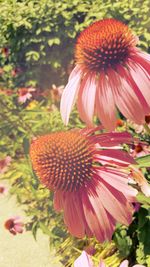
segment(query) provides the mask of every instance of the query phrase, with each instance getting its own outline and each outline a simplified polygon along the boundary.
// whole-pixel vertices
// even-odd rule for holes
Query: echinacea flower
[[[6,156],[6,158],[0,160],[0,174],[3,174],[7,169],[7,168],[9,165],[11,161],[11,157],[10,156]]]
[[[74,267],[96,267],[92,261],[90,256],[84,251],[83,251],[80,256],[76,259],[74,263]],[[129,264],[128,260],[124,260],[118,267],[128,267],[129,265]],[[103,260],[101,260],[98,266],[99,267],[114,267],[111,265],[106,265]],[[132,267],[144,267],[146,266],[142,265],[137,264]]]
[[[19,95],[18,100],[20,103],[24,103],[31,98],[32,98],[32,91],[33,93],[36,89],[31,87],[29,88],[20,88],[18,92]]]
[[[140,49],[136,47],[138,39],[125,24],[115,19],[104,19],[94,23],[81,32],[77,40],[75,52],[76,65],[69,77],[69,80],[62,95],[60,109],[63,121],[66,125],[68,123],[70,112],[77,97],[77,106],[81,118],[88,126],[92,126],[92,120],[95,113],[98,116],[102,124],[110,131],[114,129],[116,125],[116,106],[125,117],[138,124],[143,124],[144,122],[145,115],[150,112],[150,84],[149,80],[150,62],[150,55],[141,51]]]
[[[120,143],[130,143],[132,139],[129,133],[114,133],[94,134],[99,128],[93,129],[86,129],[63,132],[57,132],[35,138],[31,143],[30,154],[33,168],[43,184],[49,189],[54,191],[54,207],[56,211],[64,210],[64,221],[67,226],[70,233],[75,236],[81,238],[85,236],[95,236],[100,242],[111,239],[117,221],[128,226],[132,220],[133,207],[132,202],[136,202],[135,197],[138,191],[128,185],[128,172],[122,169],[130,164],[135,163],[133,158],[128,155],[127,153],[116,148]]]
[[[6,220],[4,225],[5,227],[11,234],[16,235],[17,233],[21,233],[23,232],[24,224],[22,221],[21,217],[17,216],[13,216],[15,217],[12,217],[7,220]]]

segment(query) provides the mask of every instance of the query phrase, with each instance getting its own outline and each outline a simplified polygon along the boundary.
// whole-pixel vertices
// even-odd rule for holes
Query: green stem
[[[150,135],[150,129],[147,123],[145,123],[144,126],[144,128],[148,135]]]

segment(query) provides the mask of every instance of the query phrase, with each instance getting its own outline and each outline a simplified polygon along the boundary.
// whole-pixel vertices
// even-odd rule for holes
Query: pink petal
[[[138,88],[141,93],[142,96],[143,96],[146,103],[143,103],[143,109],[145,109],[145,113],[147,113],[147,115],[150,111],[150,79],[148,75],[141,66],[135,63],[135,62],[131,62],[130,61],[129,66],[130,73]],[[141,96],[139,96],[141,100],[142,102],[142,98]],[[137,93],[138,95],[138,91],[136,88]],[[149,63],[149,67],[150,69],[150,65]]]
[[[60,211],[63,209],[64,197],[64,193],[61,191],[56,191],[54,194],[54,200],[53,198],[54,205],[54,209],[59,212]]]
[[[88,186],[88,192],[84,191],[83,192],[81,196],[83,205],[84,212],[87,223],[89,227],[92,232],[100,242],[102,242],[107,239],[110,240],[113,232],[114,230],[114,220],[112,219],[111,218],[102,205],[100,195],[99,196],[93,188]]]
[[[17,224],[14,226],[14,230],[18,233],[22,233],[23,231],[23,225],[21,224]]]
[[[100,267],[106,267],[105,263],[101,260],[99,266]]]
[[[66,192],[64,200],[64,221],[67,226],[70,233],[75,236],[80,238],[84,237],[85,233],[85,227],[83,215],[83,211],[80,200],[80,195],[77,193],[70,192]]]
[[[93,157],[99,159],[102,164],[116,164],[122,166],[128,166],[130,164],[136,164],[135,160],[126,152],[125,151],[113,150],[108,149],[106,150],[102,150],[94,154],[96,155]]]
[[[100,75],[98,82],[98,85],[96,97],[96,111],[100,120],[107,130],[112,131],[116,126],[116,111],[115,107],[114,98],[112,91],[112,88],[110,87],[109,78],[109,74],[107,78],[105,73],[101,72]]]
[[[124,77],[124,73],[122,73],[122,69],[120,66],[117,71],[119,72],[117,74],[115,71],[111,70],[111,77],[110,81],[112,84],[112,86],[114,94],[116,104],[124,116],[132,121],[136,122],[138,124],[143,124],[145,120],[145,115],[143,111],[143,107],[133,89],[129,83],[126,81],[128,81],[128,77]]]
[[[94,136],[91,136],[90,139],[93,139],[99,143],[102,147],[105,146],[103,147],[108,147],[117,146],[117,145],[125,143],[130,144],[133,140],[132,136],[128,132],[124,132],[120,133],[115,132],[113,133],[100,134],[99,136],[94,135],[96,136],[92,137]]]
[[[68,83],[65,88],[62,94],[60,106],[60,110],[62,118],[63,121],[66,126],[68,123],[70,114],[75,101],[76,96],[79,88],[80,82],[82,76],[81,75],[81,70],[76,68],[76,69],[72,71],[71,76],[71,77],[68,82]]]
[[[131,207],[128,203],[126,199],[123,194],[112,187],[104,181],[103,182],[103,183],[101,182],[99,187],[97,188],[98,192],[98,193],[101,197],[102,201],[102,204],[107,211],[112,215],[115,220],[126,225],[128,225],[132,220],[132,213],[133,211]]]
[[[91,126],[93,125],[92,120],[94,115],[95,103],[96,85],[96,79],[95,75],[91,75],[87,73],[84,77],[81,84],[78,95],[78,108],[81,119],[89,126]]]
[[[129,263],[128,264],[128,260],[124,260],[119,267],[128,267]]]
[[[133,202],[135,201],[135,198],[138,192],[137,191],[137,190],[128,185],[128,174],[122,172],[122,171],[115,169],[114,171],[113,168],[108,168],[110,167],[104,168],[106,167],[102,168],[102,167],[98,170],[96,167],[95,169],[98,174],[101,178],[102,179],[116,189],[124,194],[128,200],[128,201]]]
[[[92,262],[92,261],[88,255],[84,250],[81,255],[76,259],[74,263],[74,267],[94,267],[93,263]]]
[[[136,49],[132,55],[130,57],[133,62],[135,62],[141,66],[142,66],[143,70],[144,69],[148,74],[150,70],[150,56],[149,54],[142,51],[138,49]]]

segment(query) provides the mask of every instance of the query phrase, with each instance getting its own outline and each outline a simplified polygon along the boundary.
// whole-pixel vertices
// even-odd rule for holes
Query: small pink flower
[[[70,75],[68,83],[65,88],[62,95],[60,109],[63,120],[65,124],[68,124],[70,113],[77,98],[77,106],[81,118],[88,126],[92,126],[92,121],[94,114],[98,116],[101,122],[108,130],[112,131],[116,126],[116,106],[125,117],[138,124],[143,124],[145,120],[145,115],[150,114],[150,84],[149,80],[150,66],[150,55],[142,51],[136,47],[138,39],[125,24],[115,19],[103,19],[92,24],[83,31],[79,36],[77,40],[75,53],[76,65]]]
[[[11,234],[16,235],[18,233],[22,233],[23,231],[24,224],[23,223],[21,219],[21,217],[17,216],[15,216],[10,218],[5,222],[4,227],[5,225],[5,227]]]
[[[29,88],[20,88],[18,92],[19,94],[18,101],[21,103],[25,103],[28,99],[32,98],[32,91],[33,93],[36,89],[31,87]]]
[[[4,195],[7,194],[8,190],[6,186],[2,184],[0,184],[0,194]]]
[[[126,153],[115,148],[122,143],[128,143],[132,141],[130,134],[126,133],[113,133],[93,134],[100,129],[98,127],[94,129],[86,129],[63,132],[58,132],[38,137],[33,140],[30,149],[30,156],[33,164],[33,168],[43,184],[49,189],[54,191],[54,206],[56,211],[64,210],[64,220],[71,234],[82,239],[85,235],[90,236],[95,236],[101,243],[105,240],[110,240],[114,231],[117,222],[127,225],[131,223],[134,210],[132,202],[136,202],[135,197],[138,191],[128,185],[128,171],[122,170],[130,164],[135,164],[135,160]]]
[[[130,154],[132,156],[135,158],[141,157],[147,155],[149,155],[150,153],[150,146],[140,143],[133,145],[132,146]]]
[[[0,174],[3,174],[7,169],[7,168],[9,165],[11,161],[11,157],[10,156],[6,156],[6,158],[5,159],[1,159],[0,162]]]
[[[11,71],[11,75],[14,77],[15,77],[19,74],[21,73],[21,69],[16,67],[17,68],[15,68]]]
[[[90,256],[84,251],[83,251],[81,255],[76,259],[74,263],[74,267],[96,267],[93,263]],[[129,265],[129,264],[128,260],[124,260],[118,267],[128,267]],[[111,265],[106,265],[103,260],[101,260],[98,266],[99,267],[114,267]],[[132,267],[146,267],[143,265],[135,264],[137,265],[133,265]]]
[[[9,55],[9,48],[8,47],[4,47],[1,49],[1,53],[7,58]]]

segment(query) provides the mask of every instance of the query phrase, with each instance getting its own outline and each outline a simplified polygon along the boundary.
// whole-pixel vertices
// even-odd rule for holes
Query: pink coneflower
[[[134,35],[127,25],[115,19],[105,19],[94,23],[84,30],[78,37],[75,52],[76,65],[71,74],[70,75],[68,83],[64,90],[61,100],[60,108],[63,121],[67,125],[71,110],[77,96],[77,104],[79,113],[82,120],[89,126],[92,124],[92,119],[94,114],[98,115],[101,122],[108,130],[113,130],[116,125],[116,106],[125,117],[138,124],[143,124],[145,115],[150,112],[150,90],[149,75],[150,63],[149,65],[150,56],[136,47],[138,40]]]
[[[11,234],[16,235],[18,233],[22,233],[23,231],[24,225],[21,218],[22,217],[16,216],[9,218],[7,221],[6,220],[4,225],[5,227]]]
[[[98,128],[93,129],[87,129],[64,132],[57,132],[35,138],[31,145],[30,152],[33,168],[43,184],[49,189],[54,191],[54,206],[57,211],[64,210],[64,221],[72,235],[81,238],[85,236],[96,236],[97,239],[102,242],[107,239],[111,239],[116,223],[117,222],[127,225],[131,223],[133,210],[132,202],[136,202],[135,198],[137,191],[128,185],[128,173],[122,169],[130,164],[136,163],[126,152],[118,150],[116,146],[121,143],[127,143],[131,142],[131,136],[127,133],[115,133],[93,134]]]
[[[1,159],[0,162],[0,174],[3,174],[7,169],[7,168],[9,165],[11,161],[11,157],[10,156],[6,156],[6,158],[5,159]]]
[[[33,93],[36,89],[31,87],[29,88],[20,88],[18,92],[19,94],[18,101],[21,103],[25,103],[28,99],[32,98],[32,91]]]
[[[92,261],[90,256],[84,251],[83,251],[81,255],[78,257],[74,263],[74,267],[96,267]],[[114,267],[111,265],[106,265],[102,259],[97,267]],[[129,265],[129,264],[128,260],[124,260],[118,267],[128,267]],[[133,267],[146,267],[143,265],[135,264],[137,265],[133,265]]]

